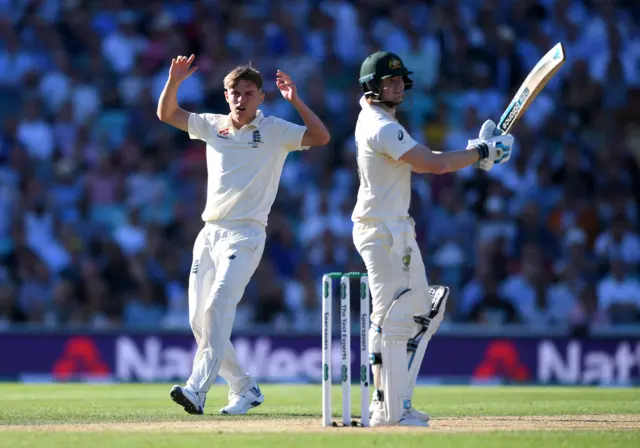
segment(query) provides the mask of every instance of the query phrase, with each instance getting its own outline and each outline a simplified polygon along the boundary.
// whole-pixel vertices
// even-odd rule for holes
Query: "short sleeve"
[[[309,146],[302,147],[302,140],[307,129],[305,126],[301,126],[278,118],[274,119],[274,133],[277,140],[282,147],[287,151],[293,151],[297,150],[308,149]]]
[[[399,160],[402,156],[417,144],[417,143],[409,134],[401,124],[397,123],[385,123],[380,129],[371,142],[371,147],[375,150],[388,155],[390,157],[395,160]]]
[[[217,118],[215,114],[207,114],[209,113],[202,114],[190,113],[188,121],[188,132],[191,139],[197,139],[206,141],[217,132]]]

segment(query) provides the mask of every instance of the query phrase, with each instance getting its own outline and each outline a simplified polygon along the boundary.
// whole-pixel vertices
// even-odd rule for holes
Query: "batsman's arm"
[[[177,99],[177,93],[180,83],[169,79],[166,84],[160,96],[157,109],[157,117],[163,122],[171,125],[188,133],[188,122],[190,113],[179,107]]]
[[[481,159],[481,154],[479,149],[475,147],[471,147],[464,150],[444,153],[430,150],[429,148],[421,144],[417,144],[399,158],[401,160],[411,165],[413,171],[417,173],[424,173],[443,174],[458,171],[477,162]]]
[[[330,133],[322,121],[299,97],[295,102],[292,102],[292,104],[298,112],[302,119],[307,129],[302,139],[302,146],[322,146],[327,144],[330,140]]]

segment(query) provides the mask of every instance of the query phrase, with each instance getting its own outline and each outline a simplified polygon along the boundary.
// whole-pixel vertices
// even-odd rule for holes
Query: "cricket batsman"
[[[306,126],[300,126],[272,116],[265,116],[258,108],[264,100],[263,79],[258,71],[248,66],[237,67],[224,78],[224,95],[230,109],[230,114],[192,113],[178,107],[177,92],[180,84],[197,70],[193,56],[179,56],[172,60],[167,81],[159,100],[157,115],[160,120],[188,133],[190,138],[205,141],[208,177],[206,205],[202,214],[204,225],[195,242],[188,290],[190,323],[197,344],[192,373],[185,386],[173,386],[170,397],[190,414],[203,414],[207,392],[219,374],[229,383],[229,403],[219,411],[223,414],[244,414],[250,409],[263,403],[264,397],[255,381],[242,369],[230,339],[237,306],[251,277],[259,264],[265,244],[267,219],[276,195],[284,163],[289,152],[327,144],[331,137],[324,124],[299,97],[295,83],[286,73],[276,71],[276,84],[282,96],[296,108]]]
[[[375,390],[370,408],[371,426],[428,426],[429,416],[413,408],[411,401],[419,369],[429,341],[443,319],[450,288],[443,286],[429,287],[423,262],[415,237],[414,222],[408,213],[411,193],[411,172],[440,174],[453,172],[474,164],[486,171],[495,164],[508,162],[514,138],[510,135],[493,136],[496,124],[489,120],[483,124],[479,139],[471,140],[466,148],[459,151],[443,153],[433,151],[413,139],[395,117],[396,109],[402,102],[406,91],[412,87],[411,73],[396,54],[385,52],[376,52],[365,59],[361,66],[359,81],[364,93],[360,101],[361,108],[355,132],[360,183],[356,206],[352,214],[354,243],[366,266],[373,302],[369,335],[370,360],[374,377]]]

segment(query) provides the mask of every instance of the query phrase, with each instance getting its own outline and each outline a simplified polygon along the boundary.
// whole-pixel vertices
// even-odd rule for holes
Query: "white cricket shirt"
[[[202,217],[203,221],[224,220],[252,220],[267,225],[268,215],[276,195],[285,159],[290,151],[305,149],[301,145],[306,128],[273,116],[265,116],[259,110],[256,118],[250,123],[236,130],[228,115],[191,113],[188,122],[188,131],[191,138],[205,141],[208,176],[207,199]]]
[[[369,105],[364,97],[359,101],[362,109],[359,115],[355,132],[360,183],[356,205],[351,218],[355,222],[366,220],[388,220],[408,217],[411,192],[411,175],[412,169],[409,164],[398,159],[417,144],[402,125],[390,114],[378,106]]]

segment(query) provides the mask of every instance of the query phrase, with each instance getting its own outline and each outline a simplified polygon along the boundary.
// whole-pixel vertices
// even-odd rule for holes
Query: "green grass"
[[[219,446],[234,447],[286,447],[301,446],[307,448],[337,448],[341,447],[356,448],[399,448],[424,448],[430,446],[453,448],[476,448],[480,447],[505,448],[550,448],[561,447],[600,448],[637,448],[640,438],[637,433],[626,432],[578,432],[559,431],[555,432],[503,432],[464,434],[378,434],[305,434],[295,435],[295,439],[286,434],[251,434],[137,433],[124,434],[112,432],[100,433],[99,438],[96,434],[86,433],[51,433],[46,435],[46,443],[41,433],[12,434],[8,439],[5,431],[0,437],[0,446],[15,447],[27,446],[68,447],[176,447]]]
[[[450,447],[597,447],[640,447],[640,410],[640,390],[628,389],[513,387],[421,387],[416,390],[414,406],[431,414],[433,430],[420,429],[409,432],[382,432],[365,429],[319,430],[321,413],[321,395],[319,386],[262,386],[267,402],[244,417],[220,416],[216,411],[226,403],[226,387],[216,385],[208,397],[206,416],[190,416],[168,399],[169,385],[94,385],[75,384],[41,385],[0,384],[0,446],[84,446],[90,444],[92,448],[119,445],[123,447],[166,446],[195,446],[200,442],[216,446],[302,446],[309,448],[331,445],[350,447],[421,446],[440,443]],[[437,431],[439,420],[475,418],[479,416],[495,416],[498,424],[509,416],[533,416],[619,416],[625,414],[632,420],[626,427],[635,429],[608,429],[606,423],[592,429],[535,431],[448,432]],[[252,422],[280,420],[284,432],[240,432],[229,430],[228,423],[236,420]],[[79,425],[74,428],[48,428],[44,431],[28,431],[1,427],[8,425]],[[202,425],[197,431],[172,429],[171,422],[195,422]],[[312,431],[286,432],[286,425],[300,421],[311,425]],[[120,423],[150,424],[134,431],[126,431],[108,426]],[[333,410],[336,417],[340,415],[341,406],[340,389],[333,389]],[[359,415],[359,387],[353,387],[353,415]],[[87,431],[87,424],[103,425],[97,431]],[[215,429],[217,425],[228,424],[223,430]],[[557,422],[572,420],[558,417]]]

